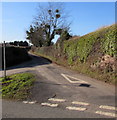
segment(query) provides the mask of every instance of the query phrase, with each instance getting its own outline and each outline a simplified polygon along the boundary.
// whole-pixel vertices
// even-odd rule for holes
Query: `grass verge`
[[[35,80],[35,78],[34,74],[30,73],[17,73],[19,74],[14,74],[10,76],[6,76],[8,77],[5,79],[4,78],[0,78],[0,82],[1,82],[0,84],[2,84],[2,89],[0,91],[2,94],[2,98],[5,99],[13,99],[22,100],[26,98],[30,95],[30,90]]]

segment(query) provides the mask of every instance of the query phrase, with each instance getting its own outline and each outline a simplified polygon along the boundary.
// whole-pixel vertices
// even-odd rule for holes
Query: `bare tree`
[[[68,13],[66,13],[64,7],[63,3],[58,3],[59,2],[55,3],[48,3],[48,5],[46,7],[39,5],[37,16],[35,17],[34,24],[37,27],[35,28],[39,28],[42,32],[43,30],[43,38],[47,39],[46,40],[46,46],[50,46],[52,41],[57,33],[58,34],[60,35],[62,31],[62,30],[66,30],[68,31],[70,25],[71,24],[67,22],[68,20],[67,21],[68,15]]]

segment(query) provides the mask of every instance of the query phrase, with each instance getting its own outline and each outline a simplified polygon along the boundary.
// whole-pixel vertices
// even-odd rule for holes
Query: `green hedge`
[[[77,57],[80,62],[86,62],[87,59],[90,54],[95,46],[96,43],[100,44],[100,49],[103,54],[107,54],[112,56],[116,56],[117,55],[116,40],[115,38],[116,36],[117,31],[115,25],[113,25],[111,26],[97,30],[97,31],[90,33],[77,39],[77,38],[74,40],[65,41],[64,44],[64,52],[68,57],[68,63],[70,64],[74,63],[73,62],[74,57]]]
[[[26,49],[25,48],[11,47],[6,47],[6,67],[10,67],[11,66],[16,65],[25,61],[30,60],[30,58]],[[3,64],[3,48],[2,50],[2,66]]]

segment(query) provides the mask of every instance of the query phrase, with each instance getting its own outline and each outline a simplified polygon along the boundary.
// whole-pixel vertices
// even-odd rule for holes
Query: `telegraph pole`
[[[3,51],[4,63],[4,77],[6,80],[6,47],[5,40],[3,46]]]

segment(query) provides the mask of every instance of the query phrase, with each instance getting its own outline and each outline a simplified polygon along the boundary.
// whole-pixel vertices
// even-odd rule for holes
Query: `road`
[[[26,62],[17,66],[9,68],[9,70],[7,70],[7,75],[23,72],[32,72],[36,74],[37,79],[32,90],[31,89],[31,94],[29,98],[27,100],[23,101],[18,101],[2,100],[2,117],[5,118],[114,118],[115,116],[115,87],[106,83],[99,81],[73,71],[57,65],[46,59],[34,55],[30,55],[32,56],[32,60],[28,62]],[[2,72],[0,72],[0,76],[4,76]],[[32,104],[30,103],[32,100]],[[33,103],[33,101],[37,101]]]

